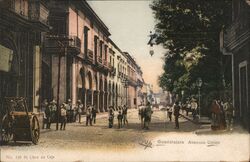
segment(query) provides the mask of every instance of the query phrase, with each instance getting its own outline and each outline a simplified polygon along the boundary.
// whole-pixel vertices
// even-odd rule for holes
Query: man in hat
[[[66,125],[67,121],[67,115],[66,117],[67,114],[66,109],[66,105],[64,102],[61,106],[60,112],[61,118],[61,123],[60,130],[63,130],[61,129],[65,130]]]
[[[71,99],[68,99],[66,106],[67,116],[67,120],[68,122],[72,122],[73,120],[73,109]]]
[[[92,113],[92,120],[95,125],[96,122],[96,117],[97,111],[95,105],[93,105],[91,113]]]
[[[234,109],[233,105],[230,99],[228,101],[224,103],[223,108],[225,113],[226,125],[227,129],[229,130],[233,130],[233,123]]]
[[[179,120],[180,110],[181,109],[179,103],[180,102],[175,102],[174,109],[175,123],[175,129],[179,129],[179,121],[178,118]]]
[[[153,112],[151,106],[150,102],[147,102],[146,107],[144,113],[144,127],[145,129],[149,129],[149,124],[151,121],[151,116]]]
[[[123,124],[125,127],[125,122],[128,126],[127,114],[127,111],[128,109],[126,105],[125,106],[124,104],[122,113],[123,117]]]
[[[87,127],[89,123],[92,127],[92,108],[89,104],[87,107],[86,114],[86,125]]]
[[[78,99],[76,108],[77,114],[76,116],[78,116],[79,122],[80,124],[81,122],[81,117],[83,110],[83,104],[82,104],[80,99],[79,101]]]
[[[45,111],[46,116],[47,120],[47,127],[45,128],[50,129],[50,127],[53,120],[54,122],[56,115],[56,110],[57,108],[55,100],[53,99],[50,103],[48,107],[47,105],[47,109]]]

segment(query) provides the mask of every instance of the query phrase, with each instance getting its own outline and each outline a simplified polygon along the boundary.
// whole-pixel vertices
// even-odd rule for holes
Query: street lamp
[[[201,116],[201,98],[200,89],[202,85],[202,79],[200,78],[198,78],[196,82],[198,89],[199,105],[199,120]]]
[[[149,54],[152,56],[154,53],[153,45],[157,44],[156,43],[155,40],[157,36],[154,32],[154,35],[151,30],[150,32],[150,36],[149,34],[150,39],[148,43],[149,47],[150,45]]]

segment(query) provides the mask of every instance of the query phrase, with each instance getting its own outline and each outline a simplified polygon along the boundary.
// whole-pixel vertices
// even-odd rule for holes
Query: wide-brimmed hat
[[[77,100],[78,103],[81,103],[81,100]]]
[[[71,102],[71,99],[68,99],[68,102]]]
[[[56,101],[54,99],[50,102],[52,103],[56,103]]]
[[[192,98],[191,101],[196,101],[196,99],[194,98]]]

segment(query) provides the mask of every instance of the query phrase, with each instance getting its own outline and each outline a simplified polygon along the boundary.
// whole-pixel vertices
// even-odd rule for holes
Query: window
[[[88,48],[88,34],[89,28],[85,26],[84,29],[84,53],[87,54]]]

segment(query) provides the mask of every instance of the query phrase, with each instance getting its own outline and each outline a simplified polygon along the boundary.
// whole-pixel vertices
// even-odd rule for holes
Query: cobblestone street
[[[166,121],[166,115],[165,111],[154,111],[152,118],[152,122],[149,130],[142,130],[140,126],[140,122],[138,118],[138,113],[136,109],[128,111],[128,117],[129,125],[119,129],[117,127],[117,120],[115,120],[114,128],[108,128],[107,114],[98,114],[97,123],[93,126],[85,126],[85,118],[84,116],[81,124],[77,123],[71,123],[67,125],[65,131],[55,131],[56,125],[52,125],[51,130],[41,130],[40,142],[36,145],[24,143],[20,143],[14,144],[12,141],[9,145],[1,146],[1,157],[3,161],[11,161],[11,162],[19,160],[28,161],[43,161],[47,160],[52,161],[93,161],[131,161],[131,159],[140,161],[144,160],[149,161],[153,161],[159,159],[158,155],[161,155],[161,160],[172,160],[176,159],[188,161],[195,158],[201,160],[205,158],[209,160],[220,159],[230,160],[230,156],[233,152],[238,154],[240,159],[248,156],[249,152],[248,144],[245,141],[249,139],[249,134],[242,132],[234,132],[230,133],[224,132],[212,134],[207,129],[205,134],[196,132],[203,129],[201,125],[193,123],[182,117],[180,119],[180,130],[174,129],[175,126],[173,120],[172,122]],[[223,154],[217,154],[217,152],[223,148],[227,148],[230,145],[234,145],[234,149],[226,149]],[[186,154],[186,150],[190,150],[190,146],[195,154]],[[206,156],[212,154],[215,156]],[[245,151],[241,151],[243,147]],[[206,152],[202,151],[206,148]],[[205,135],[209,133],[211,135]]]
[[[92,126],[85,126],[85,118],[82,118],[83,123],[71,123],[67,124],[65,132],[60,130],[56,131],[56,124],[52,124],[51,130],[43,129],[41,130],[41,134],[40,141],[38,145],[27,144],[21,143],[17,143],[18,146],[15,147],[13,142],[9,144],[14,146],[10,148],[26,147],[31,149],[34,148],[40,148],[44,149],[48,148],[55,149],[68,149],[72,150],[91,149],[89,148],[98,149],[109,148],[111,147],[123,149],[126,148],[132,148],[137,147],[140,140],[147,139],[153,139],[153,138],[167,133],[180,132],[193,133],[199,126],[192,123],[180,117],[180,129],[178,130],[174,129],[174,122],[166,121],[166,115],[164,111],[154,111],[152,118],[152,122],[150,126],[150,130],[145,130],[141,129],[140,121],[138,117],[138,113],[137,110],[131,110],[128,115],[129,125],[122,128],[118,129],[117,123],[117,119],[115,118],[113,128],[108,128],[107,114],[100,114],[97,118],[97,123]],[[9,147],[8,145],[3,147]]]

